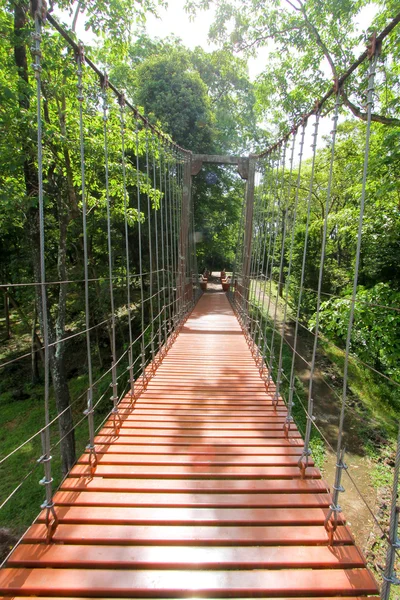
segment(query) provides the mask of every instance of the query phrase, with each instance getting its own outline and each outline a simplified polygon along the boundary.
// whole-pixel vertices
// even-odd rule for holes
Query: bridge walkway
[[[302,437],[294,426],[287,439],[282,428],[287,410],[282,400],[274,410],[271,401],[274,389],[266,390],[238,322],[224,293],[203,295],[146,389],[132,406],[128,397],[120,405],[123,422],[118,436],[114,435],[113,422],[107,422],[96,438],[99,463],[92,477],[87,454],[83,454],[54,497],[59,523],[51,543],[47,545],[44,514],[39,515],[0,573],[0,596],[16,598],[30,596],[58,597],[139,598],[226,597],[301,598],[363,597],[378,594],[376,584],[342,517],[332,548],[323,524],[332,497],[318,470],[312,463],[303,481],[297,463],[303,447]]]

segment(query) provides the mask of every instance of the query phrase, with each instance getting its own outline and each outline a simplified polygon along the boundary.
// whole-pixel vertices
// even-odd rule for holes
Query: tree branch
[[[356,117],[364,121],[367,121],[368,117],[367,113],[363,111],[352,102],[348,97],[346,93],[342,87],[340,93],[344,103],[351,111]],[[387,125],[396,126],[400,126],[400,119],[392,117],[386,117],[372,112],[371,119],[372,121]]]
[[[337,71],[334,63],[329,51],[327,47],[323,41],[318,31],[308,18],[304,5],[301,5],[301,11],[303,15],[306,24],[309,29],[314,36],[317,44],[319,46],[328,62],[335,80],[339,77],[337,75]]]

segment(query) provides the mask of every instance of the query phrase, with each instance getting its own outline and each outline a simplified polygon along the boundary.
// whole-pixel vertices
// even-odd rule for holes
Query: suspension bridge
[[[397,490],[400,455],[397,451],[389,532],[382,532],[388,547],[381,591],[350,531],[339,503],[343,473],[352,478],[346,467],[343,428],[347,405],[350,340],[356,300],[377,56],[390,27],[374,39],[373,45],[312,110],[280,140],[261,154],[244,157],[195,155],[175,144],[138,112],[49,13],[45,24],[63,37],[76,64],[78,130],[74,138],[79,156],[82,205],[81,231],[84,268],[83,280],[49,279],[46,246],[46,155],[42,152],[47,123],[43,121],[42,52],[44,20],[40,10],[35,13],[34,49],[38,120],[38,210],[33,214],[40,233],[34,284],[39,300],[38,307],[44,370],[44,427],[1,459],[1,466],[37,439],[43,448],[37,463],[0,506],[11,503],[26,479],[43,467],[45,499],[38,516],[3,563],[0,573],[0,593],[3,597],[194,598],[342,598],[389,597],[391,586],[397,582],[394,569],[397,549]],[[313,388],[330,203],[334,184],[335,144],[340,104],[340,88],[357,66],[368,63],[364,169],[360,186],[359,227],[338,429],[335,481],[327,483],[314,463],[309,442],[314,421]],[[234,269],[229,293],[214,290],[201,294],[198,278],[192,180],[206,163],[235,165],[246,186]],[[329,179],[327,185],[317,295],[317,312],[304,431],[299,431],[292,412],[297,400],[295,362],[299,332],[311,207],[322,108],[331,101],[333,114]],[[52,419],[51,380],[55,386],[60,347],[73,337],[82,335],[86,343],[88,379],[84,415],[74,423],[73,408],[83,402],[81,396],[62,406],[62,392],[53,391],[58,414]],[[278,329],[277,312],[283,311],[283,328],[289,320],[288,299],[297,218],[301,210],[306,217],[301,276],[289,372],[283,368],[285,339]],[[92,310],[101,281],[106,280],[109,297],[110,368],[96,379],[93,364],[95,330],[105,323],[93,322]],[[98,118],[103,130],[104,202],[97,205],[89,191],[86,140],[92,119]],[[55,316],[54,289],[61,304],[68,288],[76,286],[85,297],[83,329],[68,336]],[[108,271],[97,278],[90,272],[94,214],[107,242]],[[311,139],[312,158],[307,194],[301,193],[300,178],[307,136]],[[71,454],[71,431],[87,426],[87,448],[76,460]],[[60,447],[67,473],[55,490],[52,468],[53,453]],[[272,292],[272,274],[278,270],[284,309]],[[125,346],[118,342],[118,323],[124,320],[128,336]],[[110,386],[112,409],[100,412]],[[60,437],[55,440],[51,427],[59,427]],[[93,98],[93,85],[97,84],[99,97]]]

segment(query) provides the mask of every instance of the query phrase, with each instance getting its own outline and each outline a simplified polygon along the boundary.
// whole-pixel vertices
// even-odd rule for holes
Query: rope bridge
[[[76,129],[65,129],[80,163],[81,223],[74,222],[83,257],[83,276],[74,279],[49,256],[49,161],[43,141],[49,134],[43,95],[42,52],[52,51],[43,41],[43,14],[35,12],[34,49],[37,107],[38,251],[34,282],[14,284],[36,292],[41,337],[33,353],[42,357],[44,369],[44,426],[0,459],[2,468],[40,440],[42,452],[36,464],[1,503],[0,508],[11,506],[21,489],[43,467],[45,498],[39,516],[6,559],[0,572],[0,590],[4,597],[36,596],[55,597],[374,597],[380,592],[345,522],[339,502],[344,473],[355,483],[345,464],[344,425],[348,401],[349,360],[359,272],[377,58],[390,27],[374,39],[372,47],[284,137],[261,154],[244,158],[195,155],[175,144],[137,110],[49,13],[46,19],[68,45],[65,60],[76,65]],[[364,167],[362,176],[352,295],[350,300],[336,455],[336,473],[331,494],[313,460],[310,441],[314,427],[324,436],[315,419],[313,392],[320,325],[330,208],[335,184],[336,141],[342,85],[357,66],[369,63]],[[192,180],[205,162],[236,165],[246,187],[231,289],[228,294],[199,292]],[[305,268],[309,255],[310,216],[316,184],[319,127],[323,109],[334,112],[329,152],[329,173],[325,194],[317,290],[305,286]],[[58,376],[66,342],[84,336],[88,378],[84,414],[74,420],[75,410],[82,405],[82,393],[64,404]],[[389,598],[391,584],[397,583],[394,568],[397,549],[399,445],[395,465],[389,536],[382,530],[388,546],[381,598]],[[301,356],[302,304],[306,293],[316,294],[317,305],[311,362]],[[64,305],[70,290],[84,295],[84,318],[80,330],[66,334]],[[94,370],[97,329],[107,326],[111,361],[98,377]],[[305,228],[295,311],[289,303],[298,227]],[[296,389],[296,357],[306,361],[310,370],[307,402],[305,406]],[[97,273],[94,238],[106,242],[108,271]],[[85,426],[86,451],[75,461],[73,433]],[[55,493],[53,455],[60,446],[64,477]],[[300,402],[306,415],[305,430],[300,432],[294,418],[294,404]],[[91,188],[90,169],[96,169],[103,168],[104,189]],[[0,363],[3,369],[32,357],[30,353]],[[305,161],[310,165],[307,191],[302,176]],[[286,349],[290,351],[290,370],[283,368]],[[284,334],[290,321],[294,327],[291,341]],[[88,143],[94,131],[102,143]],[[306,140],[311,140],[311,159],[306,153]],[[104,406],[111,390],[111,408]],[[57,440],[51,427],[60,428]],[[100,302],[104,319],[97,315]]]

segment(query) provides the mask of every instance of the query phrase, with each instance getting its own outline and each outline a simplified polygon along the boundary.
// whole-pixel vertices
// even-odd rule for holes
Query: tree
[[[361,9],[368,4],[365,0],[354,2],[347,0],[280,0],[276,2],[261,3],[256,0],[215,0],[216,14],[215,20],[210,29],[210,38],[231,51],[253,55],[263,49],[269,50],[265,70],[258,79],[257,92],[258,106],[261,114],[282,126],[289,120],[296,120],[311,109],[315,100],[322,96],[339,77],[344,74],[360,52],[360,42],[365,48],[373,29],[382,30],[399,10],[396,1],[386,5],[376,4],[379,9],[369,31],[359,33],[356,21]],[[399,108],[391,92],[387,92],[388,86],[392,89],[399,85],[399,75],[396,66],[399,52],[395,29],[390,35],[385,52],[379,59],[379,82],[378,89],[380,100],[377,112],[373,116],[373,120],[393,126],[400,125]],[[356,117],[365,120],[366,116],[364,107],[366,88],[365,68],[361,67],[341,89],[342,101]],[[187,1],[188,9],[194,12],[200,8],[207,8],[213,3],[208,0]]]

